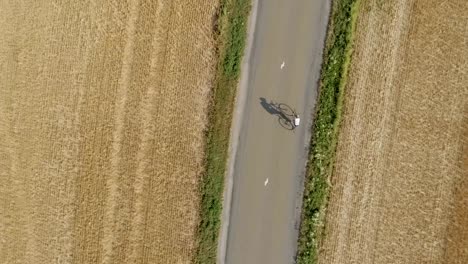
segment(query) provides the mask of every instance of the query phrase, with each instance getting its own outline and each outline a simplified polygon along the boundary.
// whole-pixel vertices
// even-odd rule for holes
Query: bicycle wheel
[[[278,121],[282,127],[288,130],[293,130],[294,128],[294,127],[293,123],[289,119],[281,117],[282,116],[279,116]]]
[[[279,109],[285,116],[290,117],[294,117],[295,115],[295,113],[293,109],[289,106],[285,104],[281,103],[278,106]]]

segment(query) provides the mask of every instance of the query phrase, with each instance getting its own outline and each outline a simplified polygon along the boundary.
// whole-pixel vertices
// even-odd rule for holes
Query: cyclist
[[[294,119],[293,122],[294,128],[298,126],[299,126],[300,122],[300,118],[298,114],[295,113],[294,115]]]

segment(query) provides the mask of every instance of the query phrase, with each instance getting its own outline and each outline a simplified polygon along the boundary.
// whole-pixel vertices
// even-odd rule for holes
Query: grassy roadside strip
[[[222,198],[224,186],[224,179],[228,150],[233,108],[240,71],[241,62],[246,44],[247,22],[251,4],[251,0],[220,0],[219,12],[215,32],[217,39],[218,56],[219,60],[217,67],[216,77],[209,112],[209,126],[207,131],[206,142],[205,173],[202,180],[200,192],[202,196],[200,214],[201,219],[198,228],[198,246],[194,262],[201,264],[215,264],[216,260],[218,236],[220,227],[220,217],[222,210]]]
[[[324,235],[324,224],[326,207],[328,199],[329,187],[328,183],[333,171],[335,154],[342,111],[343,98],[349,66],[351,60],[353,36],[358,13],[360,0],[334,0],[333,3],[321,73],[320,89],[308,163],[302,210],[301,224],[298,243],[297,264],[304,264],[317,263],[319,245]]]

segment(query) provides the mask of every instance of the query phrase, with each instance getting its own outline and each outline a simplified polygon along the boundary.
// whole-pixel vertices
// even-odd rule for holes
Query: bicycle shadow
[[[260,98],[260,105],[270,114],[276,116],[278,116],[278,121],[282,127],[289,130],[293,130],[295,127],[293,123],[294,113],[294,112],[291,107],[283,103],[277,103],[270,101],[269,103],[265,98],[261,97]]]
[[[261,97],[260,98],[260,103],[263,108],[270,114],[273,115],[278,115],[282,113],[275,107],[273,103],[268,103],[265,98]]]

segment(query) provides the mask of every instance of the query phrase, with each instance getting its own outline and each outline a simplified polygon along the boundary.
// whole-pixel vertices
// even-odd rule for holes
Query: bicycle
[[[275,110],[279,118],[278,121],[282,127],[291,130],[295,129],[300,123],[300,118],[296,111],[287,105],[282,103],[276,103],[272,101],[271,100],[270,104]]]

